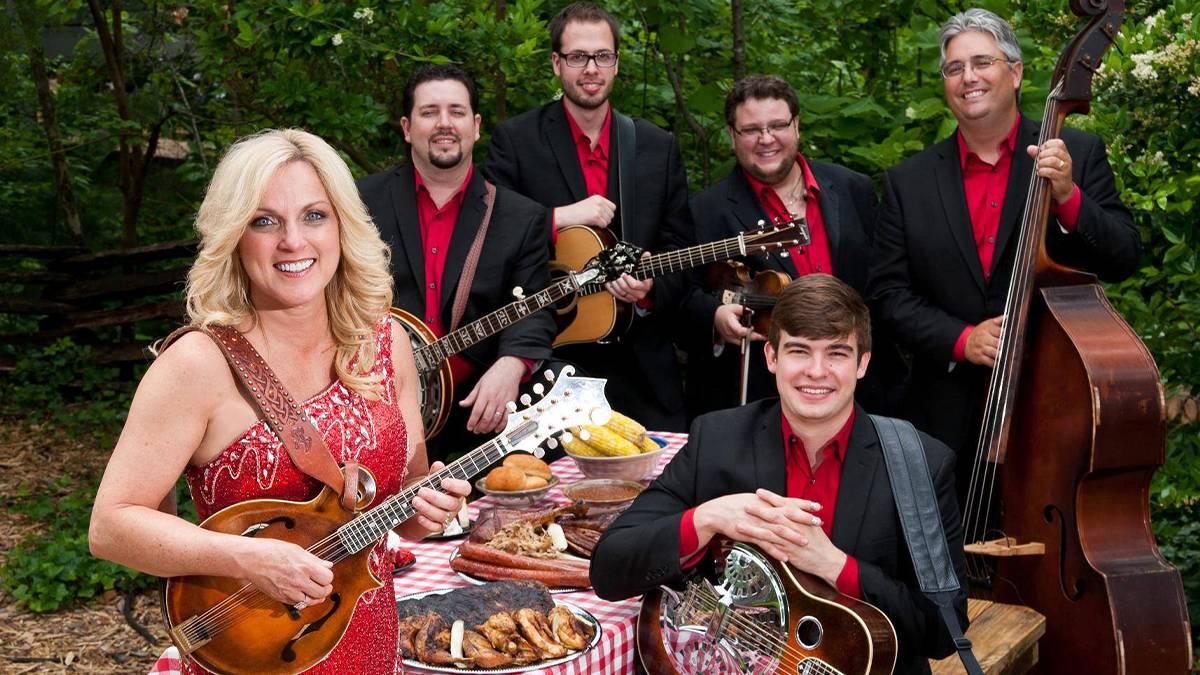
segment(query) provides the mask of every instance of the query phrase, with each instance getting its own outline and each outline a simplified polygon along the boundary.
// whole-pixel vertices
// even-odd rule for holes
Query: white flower
[[[1189,12],[1181,15],[1181,21],[1184,25],[1191,24],[1193,17],[1193,13]]]
[[[912,106],[908,106],[905,110],[905,116],[909,119],[915,119],[916,115],[916,110]]]
[[[1194,95],[1192,96],[1200,97],[1200,78],[1194,75],[1189,78],[1190,82],[1188,89],[1189,94]]]
[[[373,9],[369,7],[364,7],[355,11],[353,15],[355,19],[361,20],[368,24],[373,23],[374,15]]]
[[[1158,13],[1149,17],[1145,21],[1145,27],[1148,32],[1153,29],[1158,19]]]
[[[1150,81],[1157,80],[1158,75],[1151,64],[1158,59],[1159,54],[1153,51],[1137,54],[1131,55],[1131,60],[1136,64],[1131,73],[1136,79],[1143,81]]]
[[[344,41],[342,36],[340,32],[335,34],[331,39],[332,46],[338,46],[342,45]]]

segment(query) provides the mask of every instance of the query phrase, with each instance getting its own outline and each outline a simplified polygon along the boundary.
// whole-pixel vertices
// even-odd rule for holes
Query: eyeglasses
[[[617,64],[618,56],[617,52],[605,51],[595,52],[597,53],[575,52],[566,53],[559,52],[559,55],[568,66],[573,68],[580,69],[585,68],[589,61],[594,60],[597,67],[604,68],[612,68]]]
[[[773,121],[762,127],[756,126],[745,126],[733,129],[734,133],[745,140],[747,138],[756,140],[764,135],[768,135],[772,137],[778,138],[782,133],[791,128],[792,122],[795,118],[791,120],[783,121]]]
[[[1002,62],[1010,64],[1016,62],[1006,58],[983,54],[972,56],[969,60],[969,64],[974,72],[982,72],[989,69],[998,62]],[[940,72],[944,79],[949,79],[963,75],[968,64],[961,61],[953,61],[943,65]]]

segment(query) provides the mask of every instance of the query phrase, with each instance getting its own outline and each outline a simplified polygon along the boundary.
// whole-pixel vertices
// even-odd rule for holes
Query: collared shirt
[[[818,463],[814,470],[802,442],[793,432],[785,415],[781,414],[782,436],[784,440],[786,483],[786,497],[803,499],[816,502],[822,506],[817,515],[822,519],[821,527],[827,537],[831,537],[843,463],[856,414],[851,408],[851,414],[840,430],[817,453]],[[694,526],[694,508],[684,512],[680,527],[680,557],[691,553],[693,557],[684,564],[685,569],[700,561],[699,539]],[[836,581],[836,586],[840,592],[855,598],[862,598],[857,559],[849,555]]]
[[[564,108],[571,134],[575,144],[588,196],[596,195],[607,196],[608,192],[610,133],[612,117],[612,109],[610,105],[602,124],[600,133],[594,147],[589,138],[574,119],[566,105],[564,97]]]
[[[417,205],[424,263],[425,297],[424,321],[439,338],[445,334],[447,327],[443,325],[441,309],[441,298],[446,260],[454,228],[463,204],[467,187],[473,177],[473,164],[463,182],[450,199],[439,208],[435,203],[419,171],[414,168]],[[449,358],[456,386],[470,377],[477,370],[458,353]]]
[[[801,166],[805,197],[805,217],[811,240],[810,245],[790,248],[789,254],[799,276],[815,273],[833,274],[832,254],[822,215],[819,206],[821,189],[814,177],[806,160],[801,153],[797,153],[796,162]],[[742,171],[770,222],[785,222],[793,218],[773,187],[760,181]]]
[[[1016,144],[1021,118],[1019,113],[1008,135],[997,147],[999,156],[995,164],[989,164],[968,148],[960,128],[956,133],[967,210],[971,221],[972,231],[985,281],[990,277],[1002,211],[1007,190],[1013,156],[1018,150]],[[1077,223],[1081,202],[1081,194],[1077,185],[1067,202],[1061,205],[1051,200],[1051,210],[1065,231],[1073,231]],[[965,327],[952,350],[955,361],[964,361],[966,340],[974,326]]]

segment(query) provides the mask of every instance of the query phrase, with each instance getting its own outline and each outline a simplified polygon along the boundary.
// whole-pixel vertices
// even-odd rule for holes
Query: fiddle
[[[749,325],[756,332],[765,335],[770,325],[772,311],[779,295],[791,280],[786,274],[773,270],[765,270],[752,274],[744,263],[733,261],[712,264],[707,271],[705,287],[718,295],[722,304],[738,304],[751,311],[743,312],[743,319],[748,314],[753,315]]]

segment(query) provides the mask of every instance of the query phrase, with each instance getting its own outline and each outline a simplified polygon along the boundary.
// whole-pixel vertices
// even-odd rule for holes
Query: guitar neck
[[[476,449],[436,473],[429,474],[425,478],[383,501],[379,505],[338,528],[336,535],[342,547],[347,553],[352,554],[380,540],[387,532],[416,514],[412,502],[420,488],[426,487],[442,493],[441,483],[444,478],[454,478],[468,481],[489,466],[500,460],[511,451],[511,443],[516,442],[537,428],[537,421],[531,420],[520,425],[509,434],[499,436]]]
[[[459,353],[497,333],[526,317],[551,305],[577,290],[577,285],[573,276],[569,275],[531,296],[511,303],[451,332],[429,344],[413,351],[418,373],[423,375],[437,370],[450,356]]]
[[[640,261],[630,276],[640,280],[644,280],[705,265],[710,263],[733,258],[745,253],[743,235],[653,255]],[[592,282],[583,286],[580,291],[580,295],[589,295],[603,290],[603,283]]]

